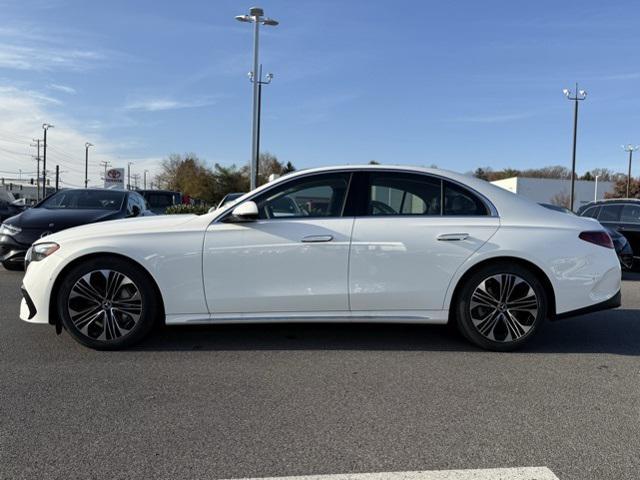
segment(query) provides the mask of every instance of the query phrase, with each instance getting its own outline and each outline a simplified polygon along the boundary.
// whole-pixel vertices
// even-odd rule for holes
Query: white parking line
[[[525,467],[523,468],[507,468],[460,470],[417,471],[405,472],[381,472],[375,473],[318,475],[298,476],[253,478],[238,479],[242,480],[560,480],[548,467]]]

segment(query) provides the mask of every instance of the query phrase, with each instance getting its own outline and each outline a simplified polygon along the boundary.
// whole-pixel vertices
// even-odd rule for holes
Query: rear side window
[[[623,206],[621,214],[621,222],[626,223],[633,223],[640,224],[640,205],[630,205],[628,204]]]
[[[444,181],[444,208],[443,212],[445,216],[485,216],[490,214],[485,204],[474,194],[460,186]]]
[[[622,208],[622,205],[606,205],[602,207],[598,216],[598,220],[602,221],[606,221],[615,222],[619,221]]]
[[[166,208],[173,205],[173,194],[167,193],[148,193],[147,196],[147,200],[149,204],[152,208]]]
[[[425,176],[387,172],[371,173],[370,178],[369,194],[367,214],[375,216],[380,215],[441,215],[441,180]]]

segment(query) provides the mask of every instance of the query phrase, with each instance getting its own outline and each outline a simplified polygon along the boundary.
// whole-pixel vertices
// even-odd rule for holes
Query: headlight
[[[34,262],[40,261],[57,251],[60,247],[57,243],[49,242],[46,242],[33,245],[28,250],[25,256],[25,266],[28,266],[29,263]]]
[[[11,236],[19,234],[21,232],[21,228],[8,224],[4,223],[0,225],[0,235],[7,235]]]

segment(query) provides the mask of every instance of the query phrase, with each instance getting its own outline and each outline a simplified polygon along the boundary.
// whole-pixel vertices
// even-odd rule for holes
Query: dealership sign
[[[106,171],[104,182],[104,187],[107,188],[124,189],[124,168],[113,168]]]

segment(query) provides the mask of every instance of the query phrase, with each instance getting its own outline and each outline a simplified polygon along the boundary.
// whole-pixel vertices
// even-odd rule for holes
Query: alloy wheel
[[[509,273],[493,275],[483,280],[475,289],[471,297],[470,306],[470,315],[473,325],[479,333],[489,340],[496,342],[509,342],[516,341],[525,336],[534,326],[540,306],[536,293],[530,284],[518,275]]]
[[[119,272],[112,270],[103,269],[89,272],[76,281],[71,289],[68,299],[67,306],[69,317],[78,331],[84,335],[95,340],[108,341],[117,339],[127,334],[133,329],[140,319],[142,314],[142,299],[139,288],[129,277]]]

